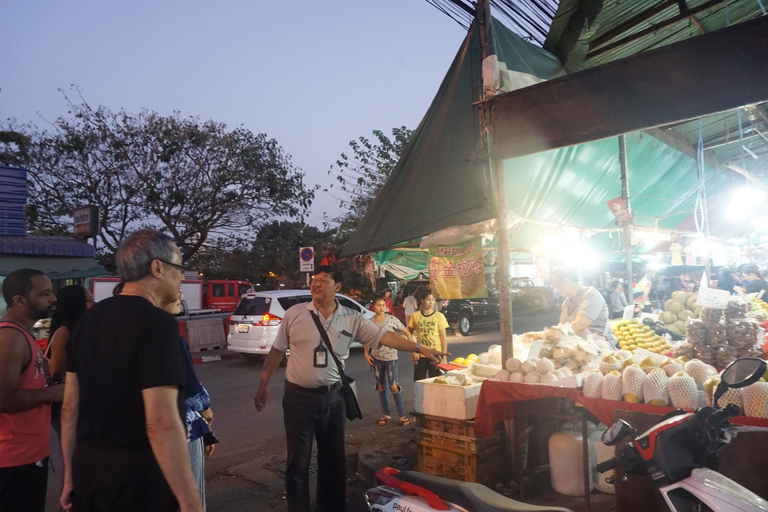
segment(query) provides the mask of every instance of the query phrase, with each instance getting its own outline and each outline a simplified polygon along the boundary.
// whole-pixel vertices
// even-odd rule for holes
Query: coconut
[[[508,381],[511,374],[512,373],[505,369],[501,369],[493,376],[502,381]]]
[[[555,366],[553,362],[549,359],[545,358],[541,358],[536,365],[536,370],[539,374],[543,375],[554,370]]]
[[[506,369],[511,373],[513,373],[521,369],[521,361],[513,357],[509,357],[511,358],[508,358],[505,364],[505,369]]]
[[[525,377],[524,382],[527,383],[538,383],[541,381],[541,377],[539,373],[535,371],[531,371],[531,372],[525,374]]]
[[[511,382],[524,382],[525,378],[525,374],[521,371],[516,371],[511,373],[508,380]]]
[[[529,360],[531,359],[527,360],[522,363],[520,368],[522,372],[526,374],[533,372],[536,370],[536,362],[532,361],[534,360]]]
[[[540,382],[545,383],[551,383],[556,382],[559,380],[557,376],[554,372],[547,372],[543,374],[541,374]]]

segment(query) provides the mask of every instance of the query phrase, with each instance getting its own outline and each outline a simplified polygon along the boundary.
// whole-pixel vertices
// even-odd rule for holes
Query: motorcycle
[[[401,471],[386,466],[377,472],[376,476],[384,485],[368,490],[365,494],[366,503],[372,512],[433,512],[437,511],[458,512],[574,512],[569,509],[558,507],[545,507],[526,504],[502,495],[481,484],[469,482],[458,481],[412,471]]]
[[[728,388],[742,388],[755,382],[766,372],[766,362],[757,358],[743,358],[732,362],[723,372],[713,398],[713,407],[704,407],[692,413],[681,410],[671,412],[661,422],[639,435],[631,425],[621,419],[617,421],[602,435],[602,443],[612,447],[629,436],[633,440],[618,449],[615,457],[597,465],[597,473],[603,473],[620,466],[629,474],[649,474],[672,512],[681,512],[707,510],[718,512],[768,512],[768,501],[714,470],[704,467],[708,458],[729,443],[736,433],[751,431],[768,431],[766,427],[732,426],[728,420],[740,413],[740,408],[734,404],[729,404],[722,408],[718,408],[718,400]]]

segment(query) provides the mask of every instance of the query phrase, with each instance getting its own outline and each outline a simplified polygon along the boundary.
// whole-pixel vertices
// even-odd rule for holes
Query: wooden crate
[[[424,440],[418,443],[418,470],[423,473],[468,482],[476,482],[491,486],[504,480],[504,468],[499,458],[499,453],[495,446],[490,449],[474,452],[431,445]]]
[[[466,420],[447,418],[416,413],[417,422],[417,426],[423,429],[438,432],[442,432],[454,435],[475,438],[475,429],[473,420]]]
[[[423,441],[428,444],[435,447],[444,447],[450,449],[457,449],[472,452],[477,452],[486,450],[491,448],[496,449],[501,441],[500,433],[496,432],[492,437],[480,439],[442,432],[421,428],[417,428],[418,441]]]

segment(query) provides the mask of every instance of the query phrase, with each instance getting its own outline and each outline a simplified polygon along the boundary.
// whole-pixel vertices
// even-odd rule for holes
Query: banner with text
[[[461,244],[430,246],[429,251],[430,262],[429,267],[430,282],[432,289],[437,289],[442,299],[453,299],[487,297],[487,290],[484,274],[482,244],[482,238],[478,237]]]

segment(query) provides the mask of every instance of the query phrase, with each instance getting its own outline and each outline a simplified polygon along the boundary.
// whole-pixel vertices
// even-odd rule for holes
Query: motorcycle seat
[[[444,500],[455,504],[471,512],[572,512],[569,508],[538,506],[520,502],[504,496],[481,484],[454,480],[413,471],[399,471],[398,479],[423,487],[434,493]]]

